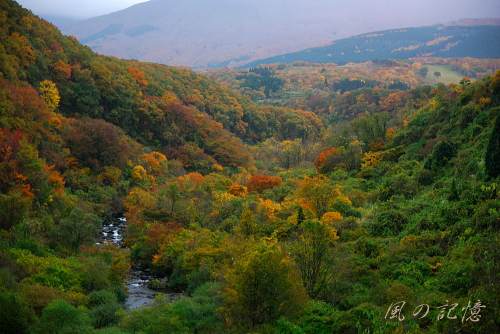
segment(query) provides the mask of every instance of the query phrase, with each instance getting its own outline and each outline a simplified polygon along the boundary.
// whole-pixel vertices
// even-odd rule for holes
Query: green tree
[[[99,218],[95,215],[81,208],[76,207],[71,210],[68,215],[62,218],[54,227],[52,232],[53,240],[62,245],[75,252],[79,250],[80,246],[93,242],[97,235],[99,228]]]
[[[13,293],[7,292],[2,292],[0,295],[0,333],[7,334],[21,334],[28,333],[28,326],[32,316],[28,308],[20,298]]]
[[[18,191],[12,191],[7,194],[0,194],[0,228],[9,229],[13,226],[17,225],[22,222],[27,217],[31,203],[30,199],[22,195],[22,193]]]
[[[390,118],[389,114],[385,112],[381,112],[359,117],[354,120],[351,125],[353,131],[359,139],[366,145],[376,147],[379,143],[383,143],[386,136],[386,132]]]
[[[432,153],[428,160],[424,163],[426,168],[435,171],[443,167],[452,159],[456,152],[456,146],[450,142],[445,140],[438,143],[434,146]]]
[[[428,71],[429,71],[428,67],[424,67],[426,66],[422,67],[418,70],[417,71],[418,74],[424,78],[427,77]]]
[[[308,293],[311,298],[318,298],[330,281],[332,277],[332,272],[328,262],[331,255],[331,247],[336,235],[329,227],[314,220],[305,221],[301,226],[302,233],[298,240],[291,245],[291,252],[300,271],[303,283]]]
[[[173,216],[175,212],[176,206],[181,199],[182,198],[182,194],[181,190],[176,182],[171,182],[166,188],[162,189],[161,194],[160,193],[162,205],[165,205],[166,209],[168,206],[169,216]]]
[[[91,315],[93,323],[95,328],[100,328],[108,326],[115,324],[119,321],[119,316],[117,312],[120,308],[116,295],[112,291],[102,290],[93,293],[89,295],[89,307],[91,307],[90,315]]]
[[[305,218],[304,212],[302,207],[300,206],[298,207],[297,216],[297,225],[301,225],[304,222]]]
[[[273,322],[283,316],[288,317],[296,315],[302,308],[306,300],[306,295],[298,272],[292,259],[276,244],[265,244],[257,247],[257,249],[238,262],[234,271],[229,278],[230,287],[228,291],[229,305],[231,315],[238,323],[251,328],[267,323]]]
[[[485,164],[487,173],[489,177],[494,178],[498,177],[500,174],[500,116],[497,116],[495,122],[493,130],[490,136],[485,158]]]
[[[36,329],[35,333],[40,334],[82,334],[91,333],[93,329],[90,323],[90,319],[86,313],[81,309],[76,308],[73,306],[62,300],[57,300],[52,302],[43,310],[39,324]]]

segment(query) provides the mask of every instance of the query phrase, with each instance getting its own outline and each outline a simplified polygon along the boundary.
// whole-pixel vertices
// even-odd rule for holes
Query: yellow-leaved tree
[[[45,80],[41,82],[40,81],[39,90],[40,95],[49,109],[51,111],[55,111],[59,106],[60,100],[60,96],[59,91],[55,83],[49,80]]]

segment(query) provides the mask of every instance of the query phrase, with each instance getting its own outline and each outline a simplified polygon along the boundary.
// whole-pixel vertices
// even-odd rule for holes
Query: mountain
[[[405,59],[424,56],[443,57],[461,57],[494,58],[500,57],[500,27],[497,20],[486,21],[482,20],[465,20],[460,22],[461,26],[442,25],[388,30],[364,34],[339,40],[327,46],[308,49],[293,53],[285,54],[252,62],[246,66],[254,66],[264,64],[297,62],[330,63],[345,64],[351,62],[359,62],[392,59]]]
[[[69,17],[59,16],[46,15],[42,15],[43,19],[58,27],[59,29],[63,30],[72,26],[76,24],[76,23],[80,20]]]
[[[500,72],[473,81],[465,79],[458,84],[409,88],[399,84],[391,91],[372,85],[345,94],[343,109],[357,111],[326,129],[311,112],[257,105],[191,70],[100,56],[10,0],[1,0],[0,13],[0,334],[260,333],[439,333],[498,333],[498,301],[500,186]],[[277,81],[269,68],[259,68],[249,72],[273,87]],[[359,87],[360,80],[346,80],[340,90]],[[338,100],[326,112],[339,113]]]
[[[308,18],[299,14],[305,12],[304,4],[296,0],[291,1],[275,0],[269,2],[244,0],[218,0],[216,11],[212,0],[190,0],[186,1],[164,0],[154,0],[133,6],[125,10],[81,22],[64,31],[78,37],[80,41],[100,53],[173,65],[204,67],[247,61],[268,55],[326,43],[334,38],[336,30],[333,26],[325,30],[320,28],[327,20],[326,15],[314,15]],[[290,36],[296,36],[295,42],[290,41]],[[295,21],[296,25],[287,24]]]
[[[67,117],[82,116],[100,118],[121,128],[130,136],[145,145],[192,164],[195,160],[208,167],[216,163],[229,166],[250,166],[251,162],[244,143],[255,143],[274,135],[309,136],[317,132],[322,123],[311,113],[288,109],[257,106],[204,76],[196,74],[189,70],[99,56],[80,44],[73,38],[64,37],[54,26],[33,16],[10,1],[2,1],[0,9],[9,14],[2,27],[2,42],[5,46],[0,49],[0,73],[4,79],[14,83],[19,80],[36,89],[43,80],[53,81],[59,90],[61,99],[59,111]]]
[[[111,14],[89,19],[63,29],[65,33],[73,35],[99,53],[126,58],[199,68],[233,66],[239,65],[263,58],[327,44],[334,40],[371,31],[403,27],[408,25],[419,26],[449,21],[457,17],[467,17],[466,5],[450,7],[450,1],[434,4],[432,13],[422,7],[422,3],[404,3],[394,0],[380,0],[367,2],[363,0],[341,1],[319,0],[312,1],[296,0],[151,0]],[[423,1],[432,5],[430,0]]]
[[[478,19],[471,18],[467,19],[463,19],[450,22],[445,25],[454,26],[475,26],[486,25],[499,26],[500,24],[500,18],[486,18]]]

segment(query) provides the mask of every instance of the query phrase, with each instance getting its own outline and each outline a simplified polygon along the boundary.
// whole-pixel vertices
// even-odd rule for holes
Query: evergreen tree
[[[305,216],[303,210],[303,208],[299,206],[297,217],[297,225],[299,225],[305,220]]]
[[[486,153],[485,160],[486,170],[489,177],[494,178],[498,177],[500,174],[500,116],[497,116],[495,123],[489,142]]]

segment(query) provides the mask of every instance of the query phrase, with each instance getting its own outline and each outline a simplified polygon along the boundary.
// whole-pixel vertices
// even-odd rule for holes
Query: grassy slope
[[[462,80],[463,76],[448,66],[442,65],[429,65],[425,66],[430,70],[429,71],[424,79],[424,82],[431,85],[440,83],[445,84],[457,83]],[[439,72],[441,75],[436,77],[434,74],[435,72]]]

